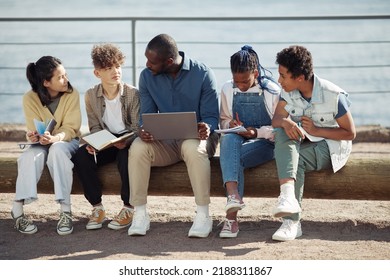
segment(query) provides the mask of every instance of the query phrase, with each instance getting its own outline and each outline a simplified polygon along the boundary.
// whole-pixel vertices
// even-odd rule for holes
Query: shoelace
[[[228,220],[227,218],[224,222],[224,225],[222,230],[224,231],[226,230],[230,232],[232,231],[232,226],[234,222],[234,220]]]
[[[236,220],[230,220],[226,219],[222,221],[217,225],[217,227],[221,225],[223,222],[224,224],[222,230],[223,231],[233,232],[232,231],[232,226],[235,221]]]
[[[91,218],[98,218],[99,216],[100,211],[103,211],[103,209],[99,208],[93,208]]]
[[[243,203],[244,205],[244,203],[237,199],[235,195],[230,195],[228,196],[227,205],[232,204],[237,204],[241,206],[242,207],[244,207]]]
[[[228,204],[232,202],[236,203],[240,203],[240,201],[236,199],[235,195],[229,195],[228,198]]]
[[[136,227],[144,224],[144,220],[148,219],[147,218],[146,215],[134,215],[132,223],[132,227],[133,225],[133,223]]]
[[[65,212],[62,212],[60,216],[59,227],[71,227],[71,223],[72,219],[70,214]]]
[[[130,209],[122,208],[122,209],[119,214],[114,218],[117,220],[119,220],[127,218],[130,214],[131,209],[130,211]]]
[[[278,198],[278,202],[279,204],[283,204],[287,202],[288,199],[284,196],[280,195]]]
[[[292,220],[291,220],[285,219],[287,220],[284,220],[280,229],[280,230],[287,231],[291,231],[292,226],[293,224]]]
[[[21,229],[23,231],[31,224],[33,223],[29,220],[23,215],[24,216],[22,216],[18,219],[17,219],[16,223],[16,227],[17,229]]]

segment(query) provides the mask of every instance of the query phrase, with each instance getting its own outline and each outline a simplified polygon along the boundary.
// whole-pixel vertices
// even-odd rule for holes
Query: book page
[[[39,135],[43,135],[46,129],[46,127],[45,123],[36,119],[33,119],[36,130],[37,131]]]
[[[86,141],[87,143],[97,150],[100,150],[105,146],[111,143],[111,141],[115,140],[118,138],[116,136],[111,133],[107,130],[104,129],[95,133],[82,137],[82,139]]]
[[[39,135],[43,135],[46,131],[50,132],[50,134],[51,134],[54,128],[57,123],[54,119],[47,120],[46,122],[40,121],[36,119],[33,119],[36,130],[37,131]]]
[[[132,136],[135,133],[133,132],[129,133],[128,133],[121,136],[117,138],[112,140],[108,143],[105,143],[107,144],[101,146],[100,150],[108,148],[114,145],[114,144],[125,140]]]
[[[304,130],[301,126],[298,126],[299,128],[305,136],[308,139],[312,142],[318,142],[323,140],[326,138],[320,137],[319,137],[311,135]]]
[[[82,137],[82,139],[94,148],[99,151],[110,147],[114,145],[116,143],[125,140],[130,137],[135,133],[131,132],[123,135],[119,137],[117,137],[107,130],[105,129],[89,135]]]
[[[236,127],[225,129],[215,129],[214,131],[218,133],[235,133],[248,131],[244,128],[246,127],[240,126],[236,126]]]

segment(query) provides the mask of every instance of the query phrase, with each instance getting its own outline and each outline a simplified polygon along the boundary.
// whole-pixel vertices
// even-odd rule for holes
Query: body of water
[[[278,76],[275,61],[276,53],[285,47],[294,44],[305,45],[313,54],[315,71],[320,77],[330,80],[351,94],[353,117],[357,125],[376,124],[390,127],[390,24],[390,20],[377,20],[267,21],[137,21],[136,28],[137,74],[143,69],[145,63],[144,50],[148,41],[159,33],[168,33],[176,39],[179,48],[195,59],[205,62],[215,71],[220,89],[223,83],[231,77],[228,58],[244,44],[251,44],[258,53],[263,66],[271,70],[277,80]],[[90,53],[92,46],[97,43],[110,42],[119,45],[127,57],[123,73],[123,80],[130,84],[137,84],[132,80],[131,65],[131,23],[127,21],[86,21],[46,22],[0,22],[0,123],[25,123],[21,106],[23,93],[30,89],[25,76],[25,69],[28,63],[35,61],[44,55],[54,55],[62,60],[74,87],[80,91],[83,116],[83,124],[87,125],[83,95],[86,90],[100,81],[93,74]],[[0,17],[128,17],[192,17],[297,16],[352,15],[390,15],[390,2],[386,0],[361,1],[357,0],[339,0],[317,1],[307,0],[253,1],[244,3],[232,0],[218,1],[203,0],[197,1],[127,1],[123,0],[109,1],[57,1],[49,0],[35,1],[1,0],[0,5]]]

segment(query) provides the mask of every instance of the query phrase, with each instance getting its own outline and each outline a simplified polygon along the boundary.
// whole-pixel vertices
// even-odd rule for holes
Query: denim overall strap
[[[264,96],[260,90],[257,92],[235,92],[233,98],[233,104],[232,108],[233,112],[233,117],[236,118],[236,113],[238,114],[239,120],[243,123],[245,127],[252,127],[259,128],[265,125],[271,125],[271,119],[268,113],[265,102]]]

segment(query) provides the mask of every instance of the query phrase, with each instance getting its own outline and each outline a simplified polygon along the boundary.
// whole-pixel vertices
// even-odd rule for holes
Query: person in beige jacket
[[[73,229],[71,209],[71,200],[70,196],[73,182],[73,164],[71,160],[79,145],[79,131],[81,124],[81,116],[79,94],[77,90],[73,88],[68,79],[66,71],[60,60],[51,56],[43,56],[35,63],[29,63],[26,70],[27,78],[32,88],[23,96],[23,108],[26,121],[27,133],[27,138],[31,143],[18,159],[18,175],[16,183],[16,192],[11,213],[15,223],[15,227],[20,233],[31,234],[37,232],[37,226],[24,215],[23,206],[37,199],[37,184],[46,163],[53,180],[55,199],[60,205],[60,217],[57,227],[57,234],[64,235],[72,233]],[[56,123],[52,131],[41,132],[35,125],[35,121],[45,122],[54,119]]]

